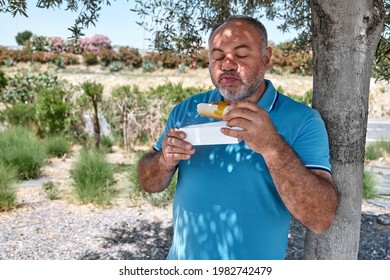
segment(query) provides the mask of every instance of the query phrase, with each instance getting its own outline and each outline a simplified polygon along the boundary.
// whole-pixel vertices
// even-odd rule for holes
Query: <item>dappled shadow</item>
[[[102,253],[100,249],[99,253],[90,251],[85,253],[81,259],[88,260],[106,259],[135,260],[159,260],[166,259],[171,243],[173,231],[171,226],[163,226],[162,222],[156,221],[151,222],[146,220],[138,220],[131,224],[125,223],[111,228],[109,236],[103,237],[104,241],[102,245],[106,252]]]
[[[133,223],[123,223],[115,227],[112,227],[108,236],[103,237],[102,248],[99,252],[89,251],[84,254],[80,259],[88,260],[109,259],[134,260],[162,260],[166,258],[170,247],[173,233],[171,226],[165,226],[159,221],[150,222],[146,220],[137,220]],[[385,226],[376,222],[377,216],[364,213],[362,213],[361,223],[361,232],[358,259],[365,260],[379,260],[390,259],[390,226]],[[292,217],[286,259],[291,260],[297,260],[302,259],[303,253],[305,233],[306,229]]]
[[[360,260],[390,260],[390,225],[382,225],[377,222],[377,215],[362,213],[361,218],[361,225],[358,258]],[[303,259],[305,233],[306,229],[298,222],[294,219],[292,219],[290,230],[289,243],[286,259],[293,260]]]

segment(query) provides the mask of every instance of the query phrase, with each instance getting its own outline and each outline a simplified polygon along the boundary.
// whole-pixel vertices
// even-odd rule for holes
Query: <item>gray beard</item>
[[[245,85],[241,86],[239,89],[235,90],[228,90],[220,88],[218,88],[222,96],[226,99],[232,101],[241,101],[255,94],[260,87],[262,81],[258,79],[253,83],[252,84],[247,86]]]

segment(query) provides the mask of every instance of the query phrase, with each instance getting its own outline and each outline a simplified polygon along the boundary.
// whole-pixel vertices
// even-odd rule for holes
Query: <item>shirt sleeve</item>
[[[317,111],[314,111],[314,115],[307,121],[300,131],[297,137],[292,146],[292,148],[301,160],[305,167],[312,169],[322,169],[331,172],[331,166],[329,158],[329,143],[328,136],[325,125],[320,115]]]

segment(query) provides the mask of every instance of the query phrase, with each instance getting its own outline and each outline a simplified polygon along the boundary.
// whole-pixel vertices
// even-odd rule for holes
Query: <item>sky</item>
[[[28,30],[35,35],[42,36],[51,37],[55,36],[60,37],[64,40],[71,36],[71,32],[67,29],[72,26],[78,14],[70,11],[66,11],[58,9],[42,9],[34,7],[37,1],[29,0],[27,9],[28,18],[17,14],[14,18],[11,14],[0,13],[0,46],[12,47],[17,46],[15,38],[18,33]],[[113,46],[127,46],[142,49],[147,49],[150,43],[147,39],[152,37],[151,33],[146,32],[143,28],[135,23],[140,20],[136,13],[129,10],[135,6],[134,0],[127,1],[121,0],[111,1],[111,6],[104,6],[101,11],[96,27],[91,25],[88,29],[83,30],[87,38],[96,34],[108,36]],[[268,31],[269,40],[276,44],[290,40],[294,37],[293,33],[283,33],[276,28],[278,22],[262,21]]]

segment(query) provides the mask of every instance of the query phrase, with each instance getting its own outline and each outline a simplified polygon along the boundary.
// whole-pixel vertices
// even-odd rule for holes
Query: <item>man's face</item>
[[[249,97],[256,97],[260,98],[265,88],[264,79],[264,75],[269,66],[269,62],[272,52],[269,47],[264,54],[262,48],[262,40],[258,31],[246,22],[239,20],[235,20],[225,24],[218,28],[210,39],[209,70],[212,82],[218,88],[225,99],[233,101],[243,100]]]

